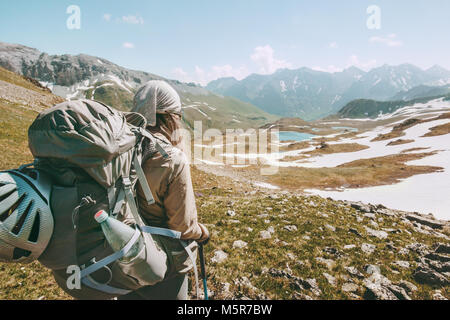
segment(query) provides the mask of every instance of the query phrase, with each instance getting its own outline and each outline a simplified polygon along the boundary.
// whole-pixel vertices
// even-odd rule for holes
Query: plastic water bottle
[[[135,233],[135,229],[113,218],[110,218],[105,211],[101,210],[95,214],[94,218],[101,226],[103,232],[109,244],[113,250],[117,252],[123,248],[131,239]],[[141,234],[139,238],[126,254],[118,261],[125,262],[129,262],[139,254],[144,246],[144,241]]]

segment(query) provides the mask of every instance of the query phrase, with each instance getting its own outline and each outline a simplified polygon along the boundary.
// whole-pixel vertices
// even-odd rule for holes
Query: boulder
[[[221,263],[225,261],[228,258],[228,254],[221,250],[217,250],[214,252],[214,256],[211,258],[211,262],[214,263]]]

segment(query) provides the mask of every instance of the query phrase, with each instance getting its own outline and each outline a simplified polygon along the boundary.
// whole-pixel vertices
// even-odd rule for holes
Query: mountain
[[[184,119],[188,126],[192,128],[194,120],[202,120],[205,126],[219,129],[256,127],[279,118],[261,110],[255,106],[232,97],[223,97],[194,84],[188,84],[173,80],[166,79],[160,76],[146,72],[127,69],[102,58],[82,54],[74,56],[66,54],[62,55],[49,55],[38,50],[21,45],[4,43],[0,42],[0,66],[14,72],[39,81],[43,86],[47,87],[55,94],[66,99],[88,98],[98,100],[122,110],[128,110],[132,109],[134,93],[141,85],[150,80],[164,80],[169,82],[180,95],[185,113]]]
[[[225,96],[232,96],[260,107],[264,111],[286,117],[300,117],[306,120],[312,120],[335,113],[352,100],[359,99],[388,100],[399,92],[409,90],[417,86],[424,85],[434,86],[450,83],[450,71],[438,66],[433,67],[425,71],[411,64],[404,64],[397,66],[384,65],[366,72],[354,67],[347,68],[341,72],[331,73],[317,71],[307,68],[302,68],[294,70],[282,69],[270,75],[261,75],[253,74],[240,81],[233,78],[224,78],[213,81],[206,86],[209,90]]]
[[[389,99],[391,100],[402,100],[406,101],[421,98],[443,95],[450,93],[450,84],[442,86],[432,86],[422,85],[418,86],[406,91],[401,91]]]
[[[444,97],[445,101],[450,99],[450,94],[446,95],[440,95],[431,97],[422,97],[406,101],[402,100],[396,101],[379,101],[367,99],[360,99],[354,100],[349,103],[340,110],[337,114],[338,118],[354,119],[367,118],[376,118],[381,115],[393,113],[400,108],[407,106],[411,106],[417,103],[426,103],[432,100]]]

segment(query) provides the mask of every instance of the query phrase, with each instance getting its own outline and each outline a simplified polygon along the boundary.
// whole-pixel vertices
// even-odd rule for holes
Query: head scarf
[[[134,107],[132,111],[142,114],[146,119],[148,125],[155,126],[156,122],[156,114],[165,113],[172,113],[181,114],[181,102],[178,94],[167,82],[158,80],[153,80],[148,82],[139,89],[134,98]]]

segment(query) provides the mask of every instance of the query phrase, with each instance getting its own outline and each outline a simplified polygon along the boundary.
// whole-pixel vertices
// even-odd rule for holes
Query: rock
[[[284,229],[290,232],[294,232],[298,230],[297,227],[298,226],[292,225],[287,225],[289,226],[285,226]]]
[[[344,250],[348,250],[356,248],[357,246],[353,244],[349,245],[345,245],[344,247]]]
[[[405,218],[411,221],[419,223],[430,227],[434,229],[443,229],[445,225],[445,223],[440,221],[429,218],[427,218],[418,214],[410,213],[406,214]]]
[[[372,254],[375,251],[376,247],[377,246],[370,244],[364,243],[361,245],[361,249],[364,253],[368,254]]]
[[[268,228],[267,231],[272,234],[276,232],[275,231],[274,226],[273,228],[272,226]]]
[[[231,219],[227,221],[230,223],[235,224],[239,224],[242,223],[238,220]]]
[[[409,253],[409,249],[405,248],[400,249],[398,252],[400,255],[408,255]]]
[[[263,239],[270,239],[272,236],[270,232],[265,230],[264,231],[260,231],[260,237]]]
[[[425,254],[425,258],[432,260],[443,262],[450,262],[450,256],[445,255],[445,254],[434,253],[430,253],[426,255]]]
[[[398,300],[394,293],[392,293],[389,289],[384,286],[380,285],[370,282],[369,282],[365,284],[366,291],[364,294],[364,299],[369,300]]]
[[[398,284],[398,286],[402,287],[406,292],[410,294],[418,290],[417,286],[416,286],[410,282],[409,282],[405,280],[401,280]]]
[[[439,253],[450,254],[450,244],[440,243],[438,243],[435,247],[435,253]]]
[[[359,237],[361,237],[361,235],[358,230],[351,228],[350,227],[349,232],[354,234],[358,236]]]
[[[247,231],[249,232],[253,232],[253,228],[249,227],[247,227]]]
[[[376,222],[372,220],[368,223],[373,227],[378,228],[379,226],[377,222],[376,224]]]
[[[380,274],[381,276],[381,272],[380,267],[377,267],[379,266],[369,264],[369,265],[364,266],[364,271],[368,274],[372,274],[370,275],[376,274]]]
[[[316,279],[306,279],[302,285],[306,290],[310,290],[314,295],[319,296],[320,296],[322,292],[321,291],[317,283]]]
[[[399,300],[412,300],[406,292],[404,288],[392,284],[387,287]]]
[[[365,213],[363,216],[370,219],[375,219],[376,217],[377,216],[373,213]]]
[[[239,249],[246,248],[248,244],[248,243],[241,240],[237,240],[233,242],[233,248],[237,248]]]
[[[294,260],[296,259],[296,256],[292,253],[287,253],[286,255],[289,259]]]
[[[349,273],[351,275],[354,277],[356,277],[362,279],[364,278],[364,275],[355,267],[345,267],[345,268]]]
[[[446,286],[450,284],[449,280],[443,275],[436,271],[426,266],[419,266],[413,275],[414,279],[419,283],[438,286]]]
[[[357,285],[353,283],[346,283],[342,286],[341,290],[345,292],[352,292],[350,293],[358,292],[358,291],[360,287]]]
[[[424,256],[430,253],[429,248],[428,246],[422,243],[415,243],[408,245],[406,248],[409,250],[413,251],[422,256]]]
[[[373,212],[372,211],[371,206],[367,204],[361,203],[363,202],[353,202],[352,204],[351,202],[351,207],[362,212],[369,213]]]
[[[335,267],[335,261],[331,259],[325,259],[321,257],[316,257],[315,260],[319,263],[324,265],[327,266],[328,269],[331,270]]]
[[[331,275],[327,273],[323,273],[323,276],[327,279],[328,283],[334,287],[337,285],[337,281],[336,278]]]
[[[365,220],[361,217],[359,215],[357,218],[356,216],[356,221],[359,223],[361,223]]]
[[[221,263],[225,261],[228,258],[228,254],[221,250],[217,250],[214,252],[214,256],[211,258],[211,262],[214,263]]]
[[[399,268],[404,268],[406,269],[410,268],[410,263],[407,261],[396,261],[395,260],[394,265],[401,267]]]
[[[228,216],[232,217],[236,216],[236,212],[233,210],[228,210],[227,213]]]
[[[381,208],[383,209],[377,209],[376,213],[382,214],[388,216],[395,216],[397,215],[396,211],[385,208]]]
[[[298,292],[294,292],[294,294],[293,299],[296,300],[314,300],[311,296]]]
[[[379,239],[386,239],[388,237],[388,233],[384,231],[375,230],[367,227],[365,227],[367,233],[371,236],[377,237]]]
[[[449,300],[443,296],[440,290],[436,290],[433,294],[433,300]]]
[[[323,250],[323,252],[333,255],[337,257],[341,256],[341,254],[336,248],[332,247],[325,247]]]
[[[331,231],[334,232],[336,231],[336,228],[334,226],[327,224],[326,223],[325,228],[326,228]]]
[[[271,221],[267,219],[265,220],[264,221],[265,224],[270,224]]]
[[[307,235],[306,235],[302,237],[303,239],[308,241],[312,239]]]

